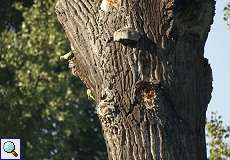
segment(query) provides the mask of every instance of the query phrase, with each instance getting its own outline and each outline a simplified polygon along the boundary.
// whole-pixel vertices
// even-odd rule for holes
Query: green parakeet
[[[89,89],[87,89],[87,93],[88,99],[91,99],[95,101],[95,98],[91,90]]]
[[[62,56],[60,56],[60,60],[70,60],[74,55],[73,51],[71,51]]]

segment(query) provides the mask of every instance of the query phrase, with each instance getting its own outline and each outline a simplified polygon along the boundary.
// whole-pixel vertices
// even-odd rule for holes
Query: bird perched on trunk
[[[93,99],[91,100],[95,101],[95,98],[91,90],[89,89],[87,89],[87,93],[88,99]]]
[[[71,51],[62,56],[60,56],[60,60],[70,60],[74,55],[74,50]]]

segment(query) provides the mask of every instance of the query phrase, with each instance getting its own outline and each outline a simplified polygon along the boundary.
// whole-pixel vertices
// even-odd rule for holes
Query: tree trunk
[[[107,147],[109,160],[193,160],[206,160],[205,123],[207,106],[211,98],[212,84],[212,72],[207,60],[204,56],[204,45],[213,20],[215,3],[213,0],[91,0],[59,0],[56,6],[56,11],[58,18],[64,29],[71,44],[75,56],[69,62],[69,67],[74,75],[79,76],[96,97],[98,115],[100,119]]]

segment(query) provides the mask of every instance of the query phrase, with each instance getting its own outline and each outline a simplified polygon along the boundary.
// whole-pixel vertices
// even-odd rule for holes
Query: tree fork
[[[74,56],[69,62],[69,66],[73,74],[79,77],[95,95],[97,104],[97,112],[100,119],[107,147],[109,160],[158,160],[162,159],[179,160],[206,160],[205,125],[205,113],[211,97],[212,85],[212,72],[207,60],[204,56],[204,47],[213,19],[215,8],[215,0],[209,0],[126,0],[59,0],[56,6],[56,11],[58,18],[64,29],[74,51]]]

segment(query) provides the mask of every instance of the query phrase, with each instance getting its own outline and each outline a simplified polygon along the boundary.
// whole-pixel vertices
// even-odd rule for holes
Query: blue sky
[[[216,14],[214,18],[214,22],[211,28],[211,30],[207,41],[205,47],[205,55],[209,60],[209,64],[210,62],[213,72],[213,87],[212,99],[210,103],[208,109],[207,116],[209,119],[211,111],[216,111],[221,115],[223,116],[224,123],[226,124],[230,124],[230,66],[229,68],[230,60],[230,30],[227,26],[225,21],[223,19],[224,12],[223,11],[224,7],[229,0],[217,0],[216,7]]]

